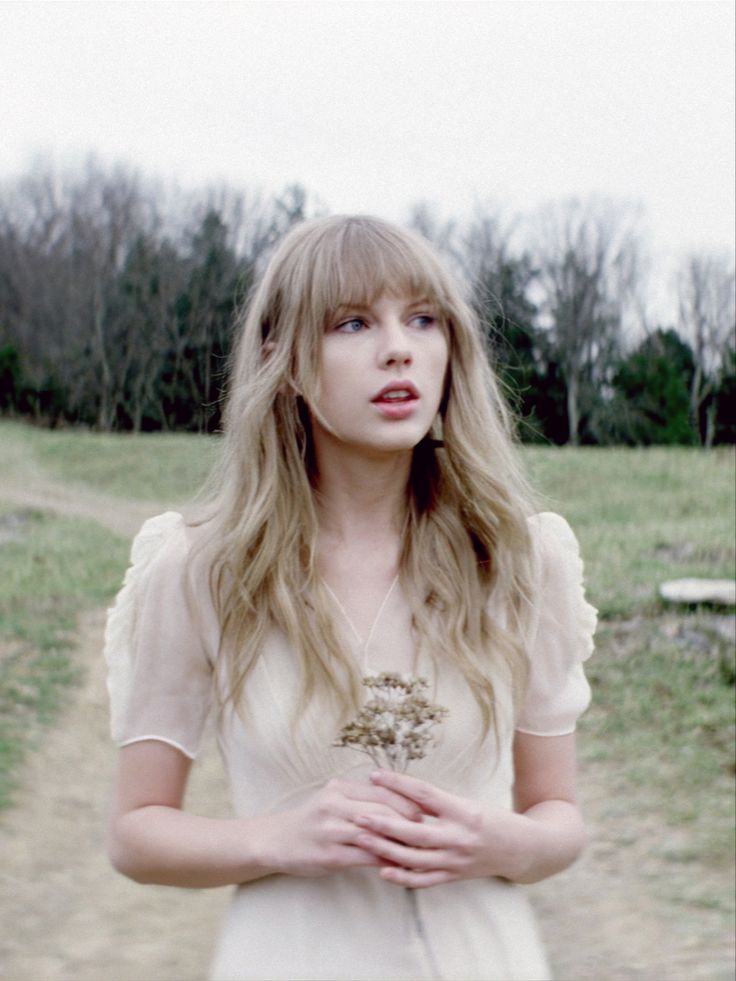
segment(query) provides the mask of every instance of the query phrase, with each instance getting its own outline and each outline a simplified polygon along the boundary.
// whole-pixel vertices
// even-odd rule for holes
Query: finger
[[[357,825],[352,820],[341,822],[341,826],[335,832],[334,844],[338,849],[343,848],[348,848],[359,851],[366,856],[370,856],[372,860],[369,864],[379,864],[383,865],[387,863],[394,864],[387,859],[381,859],[376,856],[375,853],[362,847],[358,840],[361,834],[365,833],[363,829]]]
[[[336,846],[334,853],[334,865],[340,867],[369,866],[375,866],[384,864],[378,856],[356,845],[344,845]]]
[[[411,869],[424,870],[436,869],[447,865],[450,857],[447,853],[441,850],[420,849],[412,848],[396,841],[368,833],[362,832],[356,839],[357,844],[361,847],[383,859],[387,860],[396,865]]]
[[[422,871],[397,867],[386,867],[381,870],[380,875],[382,879],[393,884],[407,888],[418,889],[444,884],[455,881],[459,878],[457,874],[445,869],[437,869]]]
[[[371,773],[370,778],[374,784],[401,795],[419,805],[425,812],[437,815],[442,815],[452,818],[462,818],[464,812],[462,800],[454,795],[448,793],[423,780],[403,774],[385,770],[379,770]]]
[[[346,783],[343,789],[345,797],[353,801],[383,804],[409,820],[416,821],[421,820],[424,812],[417,804],[405,796],[395,792],[388,788],[371,784]]]
[[[423,814],[421,808],[415,803],[404,796],[384,787],[371,784],[348,784],[345,789],[345,796],[354,801],[367,802],[381,804],[390,808],[410,820],[420,820]]]
[[[403,820],[387,814],[366,813],[355,818],[355,824],[370,833],[375,833],[384,837],[391,838],[411,847],[420,848],[448,848],[453,846],[453,837],[450,829],[445,826],[435,823],[429,824]]]

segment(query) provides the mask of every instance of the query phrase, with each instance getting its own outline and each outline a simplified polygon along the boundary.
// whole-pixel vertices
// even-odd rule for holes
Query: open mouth
[[[383,387],[372,400],[375,404],[387,405],[408,403],[419,399],[419,392],[413,383],[407,380],[396,379]]]
[[[388,404],[412,401],[418,397],[412,392],[407,389],[393,389],[382,394],[372,401]]]
[[[373,398],[372,402],[386,419],[393,420],[399,420],[408,418],[413,414],[420,398],[418,391],[412,383],[396,381],[386,386]]]

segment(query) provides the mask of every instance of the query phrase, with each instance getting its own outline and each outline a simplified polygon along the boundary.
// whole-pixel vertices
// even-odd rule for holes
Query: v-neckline
[[[364,640],[361,636],[339,598],[323,577],[322,581],[324,586],[338,608],[356,640],[362,664],[367,668],[368,649],[373,638],[375,630],[399,580],[398,573],[392,581],[381,603]]]

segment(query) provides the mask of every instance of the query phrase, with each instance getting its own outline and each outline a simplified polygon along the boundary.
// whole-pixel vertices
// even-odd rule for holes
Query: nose
[[[385,326],[382,346],[379,355],[381,366],[385,368],[391,368],[395,367],[402,368],[411,365],[413,359],[410,342],[402,323],[392,323]]]

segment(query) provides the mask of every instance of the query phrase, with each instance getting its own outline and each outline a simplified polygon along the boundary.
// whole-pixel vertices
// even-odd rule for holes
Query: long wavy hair
[[[321,347],[326,323],[340,306],[369,305],[385,292],[425,300],[435,306],[449,341],[449,365],[439,415],[430,433],[414,448],[399,565],[400,582],[411,608],[417,644],[439,662],[453,662],[464,675],[480,707],[485,730],[496,723],[494,689],[500,677],[511,677],[517,702],[527,677],[524,642],[533,572],[527,518],[531,509],[513,438],[512,420],[489,363],[479,323],[452,277],[423,238],[385,221],[365,216],[333,216],[297,225],[280,243],[248,301],[238,315],[224,415],[224,443],[221,464],[214,475],[207,525],[210,531],[210,587],[221,629],[220,656],[226,659],[227,700],[241,709],[245,686],[270,631],[280,629],[292,647],[300,669],[299,713],[314,697],[331,697],[346,716],[361,700],[360,668],[338,639],[331,617],[332,608],[316,568],[317,517],[314,494],[314,463],[308,406],[317,402]],[[493,617],[491,609],[504,611],[503,617]]]

